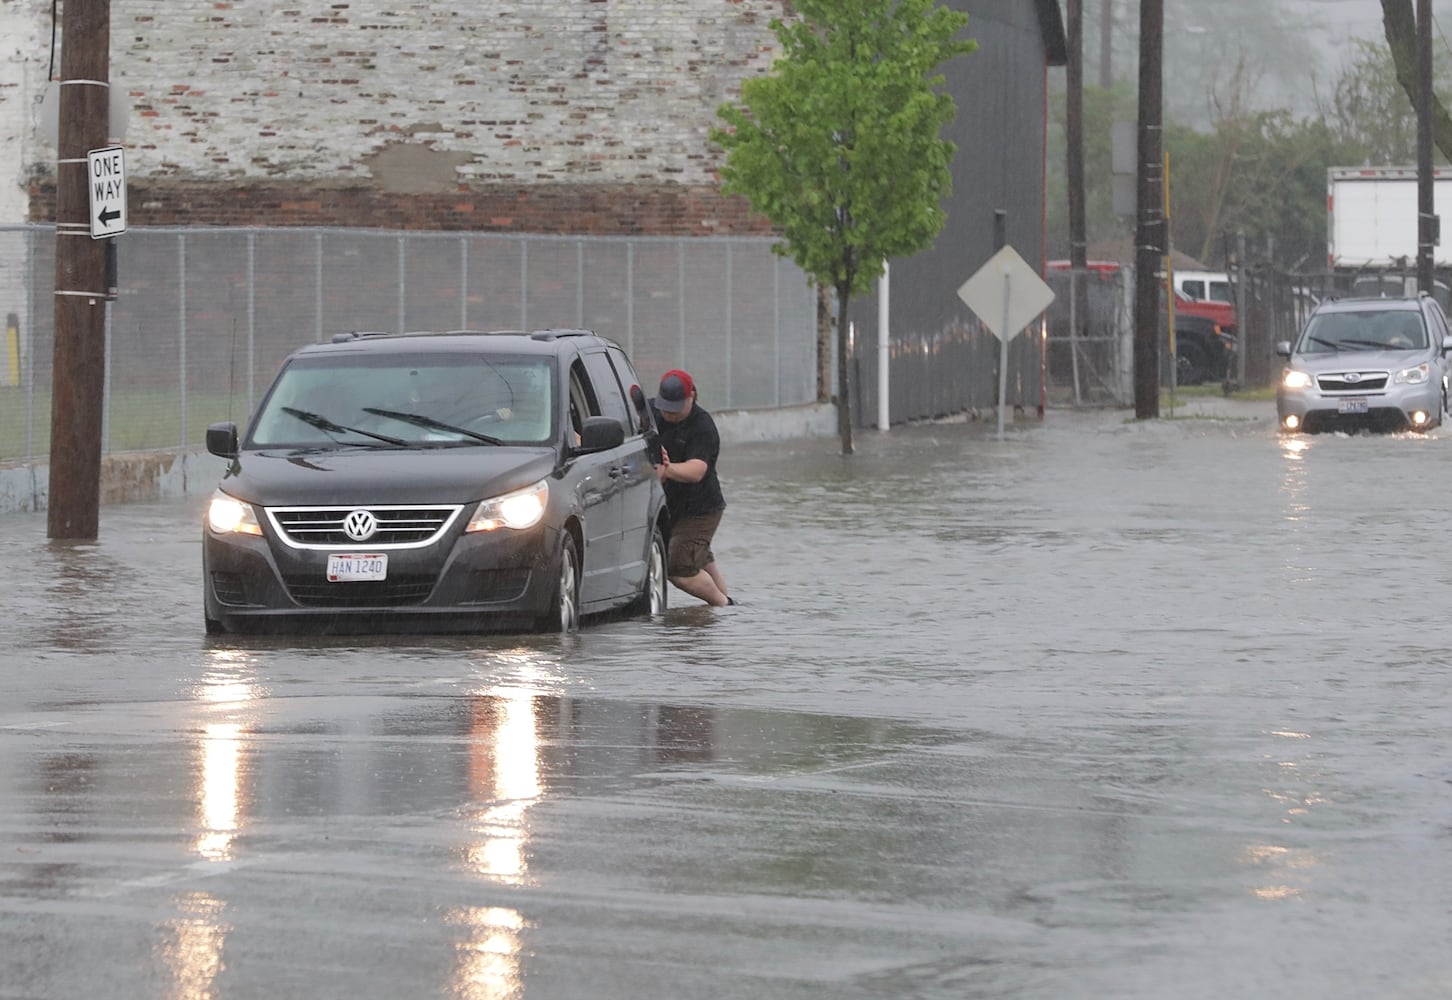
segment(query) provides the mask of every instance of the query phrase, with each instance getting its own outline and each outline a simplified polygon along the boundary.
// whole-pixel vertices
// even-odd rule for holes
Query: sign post
[[[1046,309],[1055,297],[1052,290],[1010,245],[1005,245],[959,288],[958,296],[1000,340],[998,420],[998,438],[1002,441],[1004,434],[1007,385],[1008,345],[1015,335]]]
[[[90,234],[93,239],[102,239],[116,236],[126,231],[126,184],[123,147],[113,146],[91,150],[87,154],[87,185],[90,209]]]

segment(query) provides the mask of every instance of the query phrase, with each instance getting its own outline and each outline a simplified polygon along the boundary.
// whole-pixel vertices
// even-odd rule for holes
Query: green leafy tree
[[[1334,86],[1329,107],[1321,112],[1338,135],[1349,144],[1363,146],[1367,165],[1403,165],[1416,163],[1417,119],[1407,94],[1401,89],[1391,51],[1385,44],[1363,39],[1355,42],[1354,54]]]
[[[1110,89],[1087,85],[1083,92],[1086,232],[1086,240],[1091,247],[1122,243],[1127,247],[1132,246],[1133,216],[1117,216],[1113,209],[1111,173],[1113,122],[1134,121],[1137,113],[1135,92],[1127,83],[1117,83]],[[1047,228],[1049,257],[1068,258],[1070,253],[1066,159],[1067,137],[1067,107],[1063,89],[1052,92],[1047,164]]]
[[[843,454],[853,453],[847,325],[850,296],[869,292],[888,258],[912,254],[931,245],[947,219],[941,203],[950,191],[953,144],[941,138],[941,130],[957,110],[937,69],[947,60],[976,50],[975,41],[957,37],[967,24],[967,15],[936,6],[934,0],[794,0],[794,20],[773,19],[771,26],[783,51],[769,74],[743,82],[740,105],[725,104],[717,111],[725,125],[711,129],[710,138],[727,152],[721,171],[723,193],[743,195],[782,235],[774,251],[795,261],[815,282],[833,288],[837,296],[838,422]]]
[[[1332,128],[1323,120],[1297,118],[1285,110],[1256,114],[1236,155],[1232,182],[1223,205],[1219,232],[1203,234],[1221,244],[1211,256],[1222,263],[1232,234],[1244,232],[1251,247],[1262,247],[1284,266],[1297,271],[1317,271],[1324,267],[1326,250],[1326,180],[1328,167],[1355,162],[1356,148],[1339,139]]]

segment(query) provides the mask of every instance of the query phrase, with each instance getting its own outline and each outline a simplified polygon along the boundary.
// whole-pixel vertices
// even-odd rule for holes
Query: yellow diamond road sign
[[[1007,342],[1044,311],[1056,296],[1052,290],[1012,247],[1006,245],[1001,249],[958,289],[958,296],[996,336]]]

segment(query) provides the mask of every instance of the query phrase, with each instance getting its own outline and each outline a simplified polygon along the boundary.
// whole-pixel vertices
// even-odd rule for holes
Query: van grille
[[[283,579],[290,594],[298,603],[306,606],[339,608],[356,607],[390,607],[422,604],[432,592],[435,582],[435,577],[418,575],[401,576],[384,581],[374,581],[340,584],[323,581],[315,576],[288,576]]]
[[[437,540],[453,523],[463,508],[459,505],[352,506],[268,508],[266,512],[279,536],[288,544],[296,548],[315,549],[355,548],[361,545],[378,549],[423,547]],[[367,514],[376,524],[376,529],[367,538],[356,538],[345,531],[345,525],[354,514]]]

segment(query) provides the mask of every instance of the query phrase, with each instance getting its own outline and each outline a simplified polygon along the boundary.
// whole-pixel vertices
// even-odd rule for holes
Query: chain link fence
[[[808,403],[816,400],[816,292],[796,265],[770,252],[771,239],[757,237],[681,238],[430,233],[330,228],[143,228],[119,236],[118,297],[108,306],[103,452],[200,448],[207,424],[226,419],[244,422],[283,359],[294,349],[348,331],[406,332],[411,330],[589,328],[620,343],[651,383],[670,367],[690,369],[711,409],[765,409]],[[39,459],[49,454],[54,319],[55,235],[51,226],[0,226],[0,310],[8,318],[0,353],[0,461]]]
[[[1046,312],[1047,339],[1046,392],[1051,406],[1123,406],[1133,402],[1133,282],[1129,270],[1117,267],[1091,266],[1079,272],[1083,315],[1072,315],[1071,272],[1067,266],[1050,266],[1045,278],[1056,296]]]

